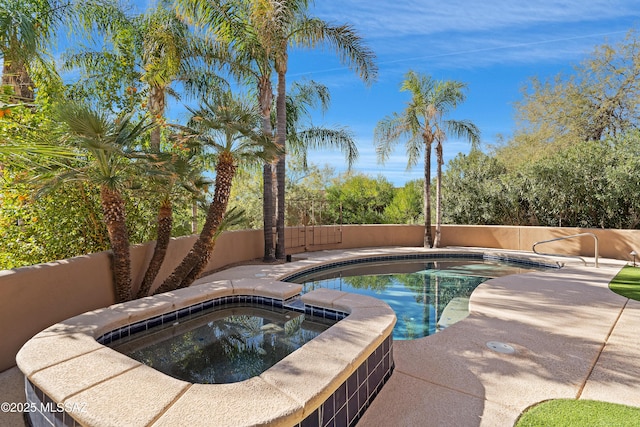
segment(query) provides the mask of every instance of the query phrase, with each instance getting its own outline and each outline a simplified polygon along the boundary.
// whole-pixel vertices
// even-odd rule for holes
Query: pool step
[[[454,297],[447,305],[443,311],[440,318],[437,323],[437,329],[440,330],[444,329],[453,324],[469,316],[469,297]]]
[[[303,301],[298,297],[294,297],[289,300],[285,301],[284,302],[283,306],[284,308],[304,313],[305,307],[305,305]]]

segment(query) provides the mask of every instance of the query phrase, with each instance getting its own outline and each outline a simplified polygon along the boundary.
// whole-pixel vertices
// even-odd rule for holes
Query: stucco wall
[[[112,304],[114,300],[109,254],[105,252],[61,261],[0,272],[0,372],[15,365],[15,355],[24,342],[46,327],[83,312]],[[530,251],[532,244],[538,241],[585,232],[595,233],[599,238],[599,252],[602,257],[628,260],[630,250],[640,251],[640,231],[531,227],[487,226],[443,226],[441,246],[461,246],[499,248]],[[326,244],[327,239],[320,226],[308,231],[314,233],[313,244],[290,249],[288,253],[329,249],[343,249],[380,246],[422,246],[424,227],[412,225],[348,225],[341,227],[340,243]],[[261,230],[224,232],[219,238],[207,270],[214,270],[230,264],[260,258],[263,254],[263,236]],[[167,261],[156,281],[156,287],[168,275],[191,247],[196,237],[192,236],[172,240],[167,256]],[[539,249],[549,252],[593,256],[593,240],[590,236],[578,239],[553,243]],[[141,280],[153,249],[153,244],[134,246],[131,252],[133,279],[136,288]]]

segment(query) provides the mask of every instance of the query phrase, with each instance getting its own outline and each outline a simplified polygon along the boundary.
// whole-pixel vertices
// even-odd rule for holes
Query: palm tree
[[[29,102],[34,100],[34,84],[29,73],[27,66],[38,55],[51,34],[51,30],[59,16],[55,11],[54,2],[30,0],[7,0],[0,3],[0,54],[3,58],[2,87],[11,87],[11,101],[18,102]]]
[[[273,132],[271,120],[271,114],[273,99],[272,75],[273,65],[273,47],[264,38],[269,34],[260,30],[264,23],[251,7],[252,3],[248,1],[228,0],[207,1],[201,0],[176,0],[178,13],[215,34],[218,40],[227,44],[232,57],[227,59],[230,74],[242,82],[255,86],[257,99],[262,119],[262,134],[272,136]],[[275,259],[273,236],[274,201],[272,188],[273,184],[273,175],[271,162],[267,162],[263,167],[263,199],[264,261],[271,262]]]
[[[271,75],[274,67],[278,75],[278,95],[276,99],[276,143],[283,151],[286,143],[286,76],[288,60],[287,46],[316,48],[321,45],[328,45],[334,48],[342,61],[355,70],[366,83],[373,81],[377,72],[372,51],[367,48],[350,25],[334,26],[319,19],[306,16],[306,10],[311,2],[307,0],[272,0],[262,1],[222,0],[214,1],[182,0],[180,3],[183,13],[199,18],[199,22],[210,26],[211,30],[231,44],[239,56],[252,65],[252,75],[258,87],[258,97],[263,116],[263,133],[271,134],[270,114],[272,97]],[[272,168],[266,165],[263,171],[264,189],[264,205],[265,261],[274,260],[272,231],[273,221],[273,211],[277,212],[276,228],[278,237],[275,258],[284,258],[284,195],[285,159],[282,153],[275,167],[277,187],[277,208],[274,210],[274,198],[272,182],[273,174]]]
[[[150,162],[151,170],[147,176],[151,178],[154,185],[149,189],[156,197],[160,194],[160,200],[157,219],[157,235],[154,247],[154,251],[137,293],[136,297],[141,298],[148,295],[164,261],[170,241],[173,225],[173,210],[172,199],[176,189],[181,188],[193,194],[194,201],[202,194],[202,190],[211,183],[202,176],[202,167],[196,153],[191,152],[187,155],[179,155],[175,153],[157,154],[152,157],[157,161]]]
[[[33,75],[34,71],[50,78],[57,77],[52,60],[45,58],[46,47],[55,32],[62,23],[66,23],[72,32],[90,36],[94,20],[111,14],[112,6],[109,1],[93,0],[74,1],[42,0],[3,0],[0,4],[0,56],[3,60],[2,86],[10,88],[12,102],[30,102],[34,100],[34,86]]]
[[[149,140],[149,150],[155,158],[167,159],[167,154],[172,161],[162,161],[155,164],[169,169],[153,174],[157,176],[164,174],[161,178],[164,182],[159,186],[160,204],[158,215],[158,233],[153,255],[137,295],[144,296],[149,290],[164,259],[171,234],[172,218],[171,192],[179,176],[178,172],[192,174],[185,166],[194,166],[193,162],[185,162],[174,154],[161,153],[161,133],[164,122],[168,94],[180,98],[172,86],[177,82],[182,84],[186,95],[191,96],[215,92],[228,84],[215,73],[215,65],[225,54],[216,43],[191,31],[166,1],[161,1],[156,7],[145,14],[129,17],[124,10],[116,8],[111,16],[99,22],[98,26],[112,45],[112,49],[107,51],[86,51],[68,55],[66,67],[79,67],[90,74],[89,84],[101,88],[97,92],[110,94],[124,86],[127,93],[135,100],[138,82],[145,83],[141,93],[147,94],[143,104],[155,126],[151,130]],[[105,75],[124,76],[110,83],[110,77],[104,78]],[[194,208],[194,223],[198,211]],[[187,182],[180,180],[183,187]],[[191,179],[200,179],[192,175]],[[190,184],[190,190],[196,189]]]
[[[123,9],[116,9],[108,19],[101,20],[98,26],[105,38],[111,42],[111,50],[101,51],[84,51],[67,55],[66,68],[79,67],[89,74],[88,84],[105,85],[105,81],[110,79],[109,75],[124,75],[125,79],[119,79],[112,83],[132,96],[138,92],[137,84],[144,83],[142,92],[146,94],[146,100],[142,103],[147,110],[152,121],[159,125],[164,123],[168,94],[179,98],[178,92],[171,87],[176,81],[183,84],[185,94],[189,96],[197,96],[214,92],[221,86],[226,87],[228,83],[216,74],[214,67],[225,54],[215,42],[190,30],[188,26],[165,1],[161,1],[156,7],[145,14],[129,17]],[[160,152],[161,126],[155,126],[150,136],[150,147],[152,152]],[[103,92],[113,92],[114,88],[106,86]],[[82,86],[87,83],[79,82]]]
[[[273,154],[274,147],[270,138],[259,130],[262,117],[255,105],[235,98],[230,94],[220,95],[214,106],[205,100],[197,111],[191,111],[192,116],[187,127],[180,127],[184,134],[185,141],[211,151],[216,160],[215,188],[212,202],[209,207],[203,229],[190,251],[172,273],[156,291],[156,293],[165,292],[190,285],[206,267],[215,244],[215,237],[225,217],[233,178],[239,162],[269,159]]]
[[[263,19],[262,31],[266,34],[266,38],[273,46],[275,69],[278,77],[276,107],[276,144],[284,149],[286,140],[286,75],[288,67],[288,47],[315,48],[324,45],[334,48],[340,60],[354,70],[365,83],[372,83],[378,73],[374,62],[375,54],[364,44],[362,39],[350,25],[333,25],[318,18],[307,15],[307,10],[311,2],[307,0],[299,0],[283,1],[273,0],[266,2],[256,2],[258,13]],[[285,223],[285,180],[286,160],[284,150],[278,160],[276,169],[277,185],[277,215],[276,228],[277,232],[276,259],[285,259],[284,227]]]
[[[126,217],[122,191],[132,179],[135,153],[132,148],[141,136],[150,130],[153,126],[144,121],[132,123],[132,114],[126,114],[116,119],[112,119],[105,113],[80,104],[70,103],[60,109],[60,120],[67,126],[61,141],[79,151],[76,160],[45,180],[50,188],[64,182],[76,181],[92,183],[99,187],[104,221],[107,229],[113,254],[113,268],[116,302],[123,302],[131,299],[131,274],[128,233],[125,221]]]
[[[293,82],[287,96],[287,140],[286,144],[287,152],[297,157],[302,163],[303,167],[307,168],[307,155],[309,149],[335,148],[342,151],[350,169],[358,156],[358,150],[353,133],[346,127],[326,127],[313,125],[311,121],[311,109],[320,109],[323,113],[328,110],[330,103],[330,94],[327,87],[317,82],[311,81]]]
[[[431,150],[435,141],[438,158],[438,181],[440,183],[442,158],[442,144],[449,132],[458,137],[465,137],[475,144],[479,141],[479,132],[476,126],[468,121],[445,120],[445,116],[461,102],[465,99],[464,91],[466,84],[453,81],[437,81],[428,76],[410,70],[405,77],[400,90],[410,92],[412,97],[402,114],[394,113],[379,122],[374,131],[374,141],[379,161],[383,162],[387,160],[397,142],[402,139],[406,139],[405,145],[408,157],[407,168],[417,165],[419,155],[423,150],[424,160],[424,199],[423,203],[425,222],[424,247],[430,247],[439,245],[439,229],[437,232],[436,241],[432,243],[431,228]],[[438,184],[438,198],[440,198],[440,184]],[[440,210],[438,201],[438,216]]]

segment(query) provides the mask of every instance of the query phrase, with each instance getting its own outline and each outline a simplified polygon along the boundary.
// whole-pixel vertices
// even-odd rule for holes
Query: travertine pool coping
[[[215,298],[233,295],[257,295],[285,300],[300,293],[301,285],[270,280],[265,278],[212,281],[172,292],[116,305],[82,314],[52,326],[39,333],[25,344],[16,357],[17,365],[27,379],[52,399],[70,409],[73,417],[80,423],[95,426],[256,425],[291,426],[299,423],[315,410],[391,335],[396,319],[395,313],[386,303],[374,298],[353,296],[339,291],[319,290],[303,295],[302,299],[305,304],[345,311],[348,316],[259,376],[241,382],[229,384],[193,384],[170,377],[97,342],[96,338],[115,329],[161,314],[170,312]]]

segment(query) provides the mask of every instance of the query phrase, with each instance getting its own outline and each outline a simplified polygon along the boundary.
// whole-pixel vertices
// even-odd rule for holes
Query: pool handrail
[[[593,233],[586,232],[567,236],[560,237],[543,241],[535,242],[532,247],[532,251],[539,255],[553,256],[573,258],[577,258],[581,260],[586,267],[587,263],[582,257],[576,255],[554,254],[538,252],[536,249],[536,246],[547,243],[579,237],[588,236],[593,236],[595,244],[594,246],[595,268],[599,268],[598,256],[599,258],[598,244],[598,240],[597,236]]]

